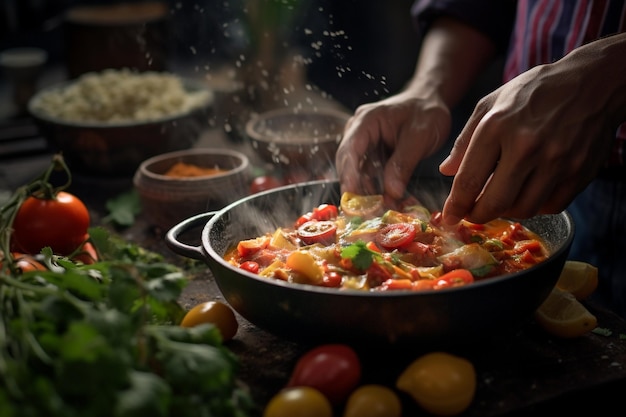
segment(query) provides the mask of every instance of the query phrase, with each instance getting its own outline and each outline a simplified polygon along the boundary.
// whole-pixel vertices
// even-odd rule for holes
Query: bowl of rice
[[[190,148],[195,144],[203,130],[209,128],[209,119],[215,95],[204,83],[165,72],[136,72],[125,69],[109,69],[99,72],[86,73],[76,79],[42,89],[32,97],[28,104],[28,110],[52,149],[57,152],[62,152],[71,171],[90,176],[131,177],[141,162],[152,156],[168,152]]]

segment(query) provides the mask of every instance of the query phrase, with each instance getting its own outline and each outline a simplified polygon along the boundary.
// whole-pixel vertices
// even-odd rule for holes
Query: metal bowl
[[[124,177],[132,177],[141,162],[150,157],[167,152],[191,148],[198,140],[201,132],[209,127],[209,120],[214,94],[201,82],[184,78],[183,85],[187,92],[207,91],[207,101],[202,105],[183,112],[155,120],[112,122],[85,122],[69,121],[49,116],[37,106],[43,94],[60,90],[70,86],[74,81],[65,82],[41,90],[30,99],[27,108],[52,150],[62,153],[68,165],[73,172],[89,176]]]
[[[173,227],[166,235],[166,243],[174,252],[191,258],[204,260],[208,265],[220,290],[231,306],[245,318],[260,327],[283,337],[316,341],[345,341],[372,344],[424,347],[435,347],[482,342],[494,336],[517,330],[547,297],[557,281],[571,246],[574,230],[573,221],[567,212],[534,217],[521,222],[543,238],[551,254],[547,260],[524,271],[483,280],[466,286],[425,292],[404,291],[368,292],[356,290],[340,290],[268,279],[234,267],[223,259],[224,254],[241,240],[257,236],[294,221],[300,214],[310,211],[321,203],[339,203],[340,195],[338,182],[314,181],[279,188],[250,196],[234,203],[217,212],[204,213],[186,220]],[[419,189],[427,195],[416,194],[421,201],[429,201],[428,197],[446,192],[447,184],[436,182],[427,187],[421,180]],[[201,246],[181,242],[183,232],[202,227]]]
[[[166,230],[188,217],[211,210],[218,210],[248,194],[249,186],[248,176],[249,160],[245,154],[234,150],[218,148],[197,148],[158,155],[148,159],[141,164],[135,173],[133,181],[142,203],[142,211],[150,224]],[[175,177],[164,175],[170,168],[179,162],[203,168],[218,168],[224,172],[203,176]]]
[[[335,154],[342,136],[345,125],[350,115],[342,111],[332,108],[299,109],[289,108],[279,108],[255,115],[246,124],[245,130],[253,149],[264,161],[275,165],[284,170],[288,171],[295,169],[303,170],[314,175],[326,172],[334,167]]]

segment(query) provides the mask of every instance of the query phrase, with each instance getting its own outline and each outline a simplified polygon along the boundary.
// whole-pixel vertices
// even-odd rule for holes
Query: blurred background
[[[25,110],[28,100],[36,91],[59,82],[74,79],[87,72],[111,68],[130,68],[137,71],[165,71],[206,83],[217,95],[207,127],[208,133],[198,142],[198,146],[224,146],[238,148],[245,146],[245,123],[255,114],[280,107],[301,108],[324,106],[352,113],[359,105],[386,97],[400,90],[413,73],[420,42],[410,17],[411,0],[380,1],[376,0],[165,0],[155,1],[123,0],[3,0],[0,4],[0,189],[10,189],[23,182],[34,168],[24,168],[29,159],[46,161],[51,149]],[[484,87],[480,86],[453,114],[453,137]],[[425,170],[435,170],[445,152],[446,147],[423,164]]]

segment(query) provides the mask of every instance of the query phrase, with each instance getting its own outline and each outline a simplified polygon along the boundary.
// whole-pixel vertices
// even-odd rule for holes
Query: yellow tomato
[[[409,394],[425,410],[433,414],[443,416],[451,416],[459,414],[468,408],[472,402],[476,391],[476,374],[473,364],[467,359],[444,352],[433,352],[421,356],[408,366],[395,383],[398,389]]]
[[[274,396],[269,402],[264,410],[263,417],[332,417],[332,408],[328,399],[318,390],[310,387],[301,386],[297,387],[292,387],[284,389]]]
[[[344,412],[343,417],[400,417],[402,408],[400,400],[398,396],[394,391],[387,387],[375,384],[359,386],[348,398]]]
[[[209,301],[197,305],[187,312],[180,325],[183,327],[191,327],[206,323],[212,323],[218,328],[222,336],[224,342],[232,339],[235,335],[238,329],[238,322],[232,309],[222,302],[216,301]]]

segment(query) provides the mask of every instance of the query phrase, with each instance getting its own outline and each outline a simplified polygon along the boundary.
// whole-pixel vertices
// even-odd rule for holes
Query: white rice
[[[76,122],[114,122],[149,121],[177,115],[208,103],[211,98],[210,90],[202,90],[192,92],[185,90],[182,80],[178,77],[169,73],[147,72],[139,73],[126,69],[109,69],[98,73],[94,72],[85,74],[69,85],[42,92],[32,104],[32,109],[49,117]]]

